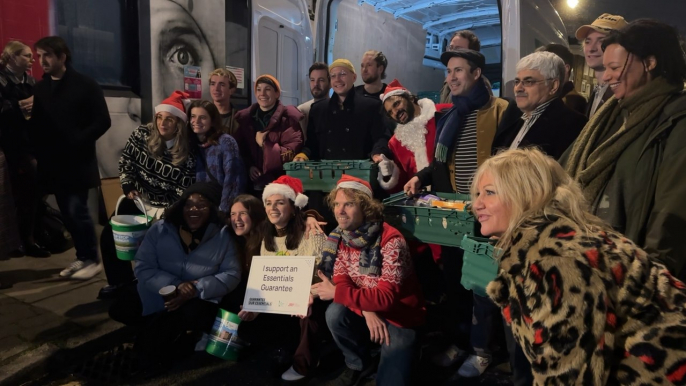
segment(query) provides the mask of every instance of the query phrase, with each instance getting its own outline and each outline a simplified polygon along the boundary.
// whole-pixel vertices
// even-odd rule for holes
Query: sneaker
[[[83,261],[79,260],[75,260],[71,265],[60,272],[61,277],[77,279],[82,280],[87,280],[91,278],[97,274],[102,271],[102,264],[99,263],[92,260],[87,260]]]
[[[467,351],[463,350],[459,348],[453,344],[444,351],[439,353],[432,358],[432,362],[436,365],[442,367],[449,367],[456,363],[460,359],[465,357],[468,355]]]
[[[375,370],[376,370],[375,366],[371,366],[361,371],[357,370],[353,370],[346,366],[345,370],[336,378],[326,383],[327,386],[356,386],[361,383],[362,380],[373,375]]]
[[[300,374],[291,366],[289,369],[282,374],[281,379],[285,381],[292,382],[298,381],[306,377],[305,376]]]
[[[468,359],[462,364],[458,371],[458,375],[465,378],[472,378],[479,377],[487,368],[490,365],[491,359],[487,357],[483,357],[476,355],[470,355]]]

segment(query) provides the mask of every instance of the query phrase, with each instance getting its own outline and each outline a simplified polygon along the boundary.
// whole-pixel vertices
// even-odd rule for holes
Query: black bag
[[[37,220],[35,225],[34,234],[35,239],[38,244],[43,246],[53,254],[59,254],[74,247],[74,243],[70,234],[67,230],[65,226],[60,212],[50,206],[47,202],[43,201],[38,207],[36,216]]]

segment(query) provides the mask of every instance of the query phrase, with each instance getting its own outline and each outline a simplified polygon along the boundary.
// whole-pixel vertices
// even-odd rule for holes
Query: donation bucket
[[[237,360],[239,352],[243,347],[238,337],[237,332],[238,326],[241,320],[237,315],[220,308],[209,336],[209,340],[205,351],[210,354],[226,360]]]
[[[137,215],[118,215],[118,209],[121,202],[127,196],[122,195],[119,199],[116,206],[115,215],[109,220],[112,227],[116,252],[117,257],[121,260],[130,261],[134,260],[135,255],[145,235],[151,224],[152,218],[143,214]],[[141,198],[136,197],[141,207],[146,208]]]

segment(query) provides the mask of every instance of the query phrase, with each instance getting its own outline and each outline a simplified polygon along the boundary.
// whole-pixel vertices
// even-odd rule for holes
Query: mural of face
[[[224,39],[224,24],[225,6],[223,1],[217,0],[204,0],[200,2],[189,0],[150,0],[150,13],[152,74],[153,106],[158,104],[168,95],[175,90],[183,90],[184,66],[200,66],[202,74],[208,74],[220,64],[224,63],[225,49],[220,48],[222,42],[210,40]],[[203,81],[203,99],[210,99],[207,82]],[[221,31],[214,30],[221,27]]]

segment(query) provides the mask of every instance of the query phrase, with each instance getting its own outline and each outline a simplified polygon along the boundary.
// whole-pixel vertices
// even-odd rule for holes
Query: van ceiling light
[[[570,8],[575,8],[578,4],[578,0],[567,0],[567,3]]]

